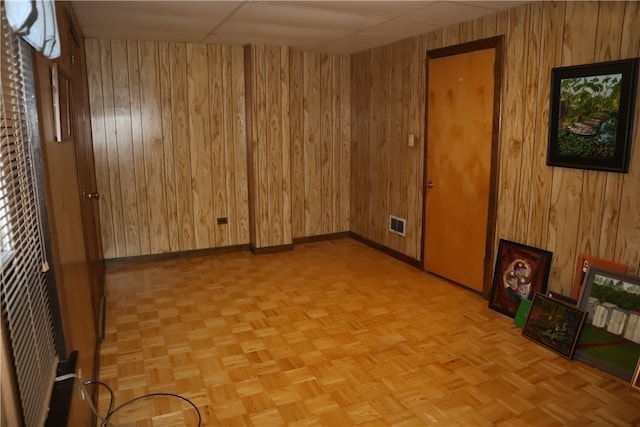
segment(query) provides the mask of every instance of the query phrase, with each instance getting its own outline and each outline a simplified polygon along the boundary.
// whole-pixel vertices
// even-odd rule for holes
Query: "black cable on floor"
[[[177,394],[171,393],[150,393],[132,399],[114,408],[113,409],[114,395],[113,391],[105,382],[89,380],[83,384],[94,384],[104,386],[108,391],[110,395],[109,409],[105,418],[100,427],[104,427],[109,423],[109,419],[117,412],[123,408],[138,401],[149,398],[158,397],[171,397],[181,399],[193,407],[196,412],[198,419],[197,427],[201,427],[201,413],[195,404],[190,400]]]

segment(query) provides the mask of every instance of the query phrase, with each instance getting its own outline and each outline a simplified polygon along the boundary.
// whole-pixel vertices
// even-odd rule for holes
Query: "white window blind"
[[[34,96],[30,49],[12,33],[7,23],[4,6],[2,1],[0,45],[0,270],[0,298],[4,323],[0,326],[7,328],[15,371],[24,424],[28,426],[43,426],[46,419],[57,363],[50,306],[43,269],[46,263],[40,218],[31,135],[38,130],[32,128],[35,117],[29,117],[27,100]]]

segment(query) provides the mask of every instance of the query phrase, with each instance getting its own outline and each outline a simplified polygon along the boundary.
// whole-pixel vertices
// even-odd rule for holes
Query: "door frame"
[[[502,35],[451,46],[427,50],[425,97],[425,143],[423,165],[423,175],[424,179],[422,191],[423,199],[423,213],[420,261],[424,270],[425,254],[426,208],[427,186],[426,187],[427,168],[428,133],[429,125],[428,121],[429,77],[429,60],[449,56],[473,52],[478,50],[495,49],[494,88],[494,96],[490,169],[489,199],[485,248],[486,252],[483,269],[483,281],[482,294],[485,298],[489,297],[493,267],[498,197],[498,188],[499,156],[501,121],[502,90],[504,55],[503,48],[504,38]]]

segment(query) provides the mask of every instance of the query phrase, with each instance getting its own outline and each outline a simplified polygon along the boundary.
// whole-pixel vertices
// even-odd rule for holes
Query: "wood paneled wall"
[[[350,60],[349,56],[301,52],[279,47],[253,46],[248,48],[206,45],[87,39],[86,44],[88,73],[103,243],[105,258],[117,258],[227,246],[250,243],[257,248],[287,245],[295,238],[348,231],[350,216]],[[229,217],[229,225],[216,225],[217,217]]]
[[[290,126],[289,105],[289,50],[283,47],[261,46],[250,46],[245,49],[247,92],[247,116],[249,120],[249,196],[251,235],[251,244],[253,248],[262,248],[287,245],[292,244],[291,224]]]
[[[549,288],[569,294],[578,254],[585,253],[626,264],[631,272],[638,273],[640,264],[640,106],[636,106],[635,126],[629,174],[620,174],[560,168],[546,166],[546,156],[551,68],[640,56],[640,39],[636,31],[640,23],[640,2],[534,2],[508,11],[456,25],[391,45],[352,56],[352,82],[352,231],[417,259],[422,245],[423,182],[421,176],[424,152],[424,107],[426,50],[504,34],[505,47],[499,163],[498,205],[496,239],[504,238],[547,249],[554,253]],[[387,230],[388,214],[398,214],[408,219],[406,238],[394,237]],[[414,70],[400,85],[394,76],[399,63]],[[417,147],[408,149],[405,136],[415,131]],[[409,176],[407,189],[395,184],[403,172]],[[394,118],[399,110],[406,114],[398,127],[394,127]]]
[[[416,259],[420,259],[422,226],[422,189],[424,157],[426,72],[426,50],[436,43],[426,36],[419,36],[352,56],[351,70],[352,82],[352,162],[351,185],[351,231]],[[406,238],[388,232],[389,214],[406,219]],[[409,146],[409,135],[413,135],[415,145]]]
[[[249,240],[245,114],[244,56],[242,47],[87,39],[86,47],[92,123],[100,207],[102,237],[105,258],[116,258],[246,244]],[[228,217],[228,225],[217,225],[216,218]]]
[[[350,56],[292,51],[290,55],[290,85],[291,147],[292,235],[296,238],[350,231],[350,171],[351,137]]]

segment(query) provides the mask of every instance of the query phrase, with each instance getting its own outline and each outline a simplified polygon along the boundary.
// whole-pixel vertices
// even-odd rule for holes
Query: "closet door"
[[[104,291],[104,266],[98,209],[99,197],[97,189],[93,148],[91,137],[91,128],[86,75],[86,66],[81,36],[71,24],[69,30],[69,59],[71,75],[72,97],[73,137],[76,151],[78,180],[80,193],[80,202],[83,232],[91,285],[91,296],[97,331],[98,336],[102,336],[103,317],[102,302]]]

